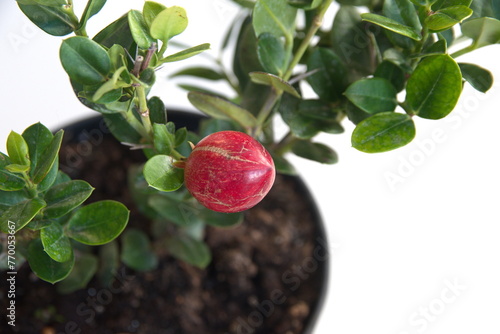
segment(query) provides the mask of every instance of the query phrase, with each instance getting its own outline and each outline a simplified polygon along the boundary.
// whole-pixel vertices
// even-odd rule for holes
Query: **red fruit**
[[[270,155],[258,141],[245,133],[234,131],[221,131],[207,136],[196,145],[187,160],[185,165],[184,176],[185,184],[190,193],[202,204],[211,210],[229,213],[242,211],[250,208],[259,203],[272,187],[275,177],[275,170],[274,163]]]

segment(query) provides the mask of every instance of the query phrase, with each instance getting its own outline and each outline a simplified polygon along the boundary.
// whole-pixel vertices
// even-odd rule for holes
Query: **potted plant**
[[[153,223],[145,230],[129,221],[130,212],[122,203],[106,198],[81,206],[94,190],[88,182],[70,179],[71,168],[59,170],[59,161],[71,161],[71,147],[78,148],[79,142],[68,143],[66,155],[58,156],[64,132],[52,133],[38,122],[20,134],[12,132],[7,139],[7,154],[2,155],[1,217],[4,251],[9,266],[9,251],[26,257],[33,272],[41,279],[58,285],[64,293],[84,287],[96,272],[107,289],[87,291],[80,298],[95,297],[101,305],[76,304],[78,316],[92,325],[100,308],[108,305],[104,296],[110,295],[118,254],[128,267],[136,271],[148,271],[158,266],[158,258],[167,253],[182,261],[176,266],[193,275],[190,284],[198,287],[195,293],[201,296],[218,285],[209,281],[199,285],[194,267],[206,268],[212,256],[207,243],[217,244],[232,236],[233,228],[210,236],[204,225],[227,227],[241,224],[243,212],[259,203],[271,188],[276,174],[295,174],[286,157],[289,153],[322,163],[337,163],[337,154],[329,147],[313,140],[318,133],[343,133],[342,121],[347,118],[356,125],[351,137],[353,147],[367,153],[391,151],[407,144],[415,137],[415,118],[442,119],[454,109],[465,81],[484,93],[492,86],[491,74],[478,65],[457,63],[455,57],[498,41],[499,22],[495,17],[498,8],[479,1],[342,1],[331,28],[322,27],[322,22],[333,1],[236,1],[246,9],[227,34],[225,51],[231,50],[232,62],[229,66],[216,59],[210,67],[180,68],[174,75],[226,81],[235,93],[228,97],[201,85],[189,88],[188,97],[193,106],[210,116],[191,125],[169,111],[160,97],[149,96],[160,68],[197,55],[208,49],[207,43],[170,53],[169,46],[187,26],[187,14],[183,8],[146,1],[142,10],[132,10],[115,20],[94,36],[87,36],[86,23],[103,8],[105,0],[90,0],[80,15],[75,14],[72,1],[58,0],[17,0],[19,7],[35,24],[49,34],[58,36],[75,35],[62,40],[60,58],[75,93],[85,106],[102,113],[101,134],[108,131],[135,154],[141,151],[144,161],[140,167],[127,163],[128,184],[135,208]],[[277,313],[278,306],[291,298],[271,289],[244,302],[251,312],[225,321],[225,327],[213,322],[212,332],[310,332],[309,323],[285,324],[275,321],[273,329],[261,328],[267,313]],[[210,269],[229,282],[235,265],[245,268],[252,279],[257,269],[227,248],[220,256],[234,267],[217,272],[217,264]],[[312,273],[317,271],[317,261],[303,264],[306,271],[280,271],[277,278],[296,288]],[[171,325],[174,331],[194,331],[201,321],[198,312],[207,306],[190,305],[194,311]],[[200,299],[213,308],[228,308],[219,317],[234,317],[232,299],[238,292],[231,291],[221,299],[228,304],[222,306],[208,303],[213,295]],[[293,302],[286,311],[298,320],[309,319],[310,306]],[[458,39],[453,28],[459,25],[463,36],[472,40],[471,45],[450,54],[448,50]],[[157,332],[157,328],[134,323],[132,318],[128,331]],[[78,323],[61,320],[65,331],[81,330]],[[285,134],[276,133],[276,118],[281,118],[287,127]],[[45,311],[40,317],[56,323],[58,312]],[[172,285],[183,285],[182,279],[172,273]],[[190,304],[181,296],[174,296],[181,307]],[[123,281],[131,274],[128,270],[116,278]],[[318,249],[314,244],[309,246],[310,258]],[[314,94],[307,98],[302,92],[308,87]],[[96,162],[92,159],[82,170],[90,169]],[[88,142],[93,130],[84,128]],[[5,269],[13,273],[18,262]],[[271,274],[260,282],[276,280]],[[289,192],[280,186],[279,197]],[[369,9],[363,15],[358,5]],[[473,14],[480,6],[482,15]],[[93,245],[105,245],[97,251]],[[120,150],[115,147],[104,152]]]

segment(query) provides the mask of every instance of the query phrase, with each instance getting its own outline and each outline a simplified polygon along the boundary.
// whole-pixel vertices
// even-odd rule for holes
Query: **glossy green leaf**
[[[251,21],[251,17],[247,17],[243,21],[237,38],[233,61],[233,71],[238,79],[241,89],[245,90],[248,85],[250,90],[256,85],[250,82],[248,75],[249,72],[256,71],[262,71],[264,70],[258,58],[257,51],[257,39]],[[246,97],[246,93],[244,97]]]
[[[73,250],[69,239],[64,233],[62,226],[57,222],[53,222],[53,223],[44,228],[40,232],[40,238],[42,242],[45,251],[54,261],[61,262],[65,262],[70,260],[73,256]]]
[[[374,74],[374,77],[382,78],[388,80],[396,90],[398,93],[404,89],[406,80],[405,73],[402,68],[393,62],[392,61],[384,60],[378,65],[376,70]]]
[[[296,97],[299,98],[301,97],[297,90],[287,82],[275,75],[269,73],[261,72],[250,72],[249,75],[252,81],[252,82],[263,85],[270,86],[274,88],[279,91],[283,91]]]
[[[37,186],[37,190],[40,192],[44,192],[50,188],[54,183],[57,177],[57,176],[59,169],[59,158],[57,157],[52,167],[47,174],[43,179]]]
[[[71,216],[67,225],[67,235],[71,238],[81,243],[88,245],[101,245],[109,242],[117,237],[124,229],[128,223],[129,215],[129,210],[122,204],[118,202],[109,200],[105,200],[90,204],[79,209]]]
[[[153,127],[154,147],[158,153],[166,155],[170,155],[175,145],[175,134],[168,131],[166,124],[158,124],[154,123]]]
[[[324,144],[318,143],[314,143],[310,141],[306,140],[300,140],[295,142],[294,142],[291,148],[293,153],[298,156],[307,159],[315,161],[320,163],[327,164],[334,164],[338,162],[338,156],[336,152],[332,149]]]
[[[173,199],[162,196],[153,196],[148,199],[148,205],[162,218],[170,222],[180,226],[189,226],[201,223],[200,210],[197,206],[193,206],[190,202],[186,202],[181,199]]]
[[[105,49],[92,40],[85,37],[77,36],[64,40],[60,49],[60,56],[61,62],[65,70],[71,79],[77,82],[87,85],[92,85],[105,81],[111,69],[111,61],[109,56]]]
[[[134,39],[138,46],[143,49],[148,49],[152,44],[157,41],[150,35],[148,26],[143,17],[142,13],[137,10],[130,10],[128,13],[128,19],[131,32]]]
[[[93,16],[100,12],[100,11],[106,3],[107,0],[88,0],[88,1],[81,18],[79,28],[80,28],[86,25],[88,20]]]
[[[256,36],[260,36],[265,33],[269,33],[273,35],[278,39],[284,37],[288,40],[292,40],[291,39],[295,30],[295,22],[297,13],[297,9],[289,5],[286,0],[281,0],[277,1],[273,0],[257,0],[253,12],[253,25]]]
[[[153,38],[158,39],[166,43],[173,37],[183,32],[186,28],[188,24],[188,20],[186,12],[184,8],[177,6],[172,6],[165,9],[158,14],[151,23],[150,28],[150,33]]]
[[[172,238],[167,241],[167,248],[171,255],[182,261],[200,268],[205,268],[211,261],[212,256],[209,247],[202,241],[196,240],[191,238],[187,237],[180,237]]]
[[[322,100],[334,102],[340,99],[347,85],[346,77],[347,75],[347,69],[338,56],[331,50],[324,48],[317,48],[311,55],[307,62],[307,71],[316,71],[312,75],[308,76],[307,81],[315,92]]]
[[[11,165],[5,166],[5,169],[9,172],[21,174],[19,173],[25,173],[29,171],[29,165],[9,164]]]
[[[265,71],[278,76],[282,75],[284,71],[286,66],[287,54],[282,40],[281,40],[274,35],[270,33],[265,33],[258,37],[257,46],[257,54],[260,62]]]
[[[351,141],[353,147],[363,152],[370,153],[375,153],[389,151],[403,146],[412,141],[416,134],[414,122],[409,115],[391,112],[385,112],[376,114],[362,121],[357,125],[352,134]]]
[[[170,191],[174,191],[178,189],[182,186],[184,177],[183,176],[183,170],[172,165],[174,159],[166,155],[157,155],[148,160],[144,167],[144,175],[146,180],[150,186],[161,191],[169,192]]]
[[[177,129],[175,133],[175,141],[174,146],[177,147],[178,147],[183,144],[186,140],[188,135],[188,131],[186,127],[182,127],[184,128]]]
[[[470,83],[472,87],[479,91],[484,93],[488,91],[492,87],[493,83],[493,77],[490,71],[479,66],[474,64],[464,63],[458,63],[463,77],[466,81]]]
[[[472,10],[465,6],[453,6],[438,10],[430,15],[425,19],[425,23],[431,31],[436,32],[446,30],[456,24],[461,22],[472,15]]]
[[[132,36],[130,28],[128,21],[128,16],[129,15],[125,14],[110,24],[99,32],[93,39],[96,42],[110,49],[114,45],[119,45],[130,52],[134,49],[135,51],[135,42]]]
[[[50,142],[48,146],[44,149],[34,170],[33,175],[33,183],[38,184],[44,180],[58,160],[58,155],[61,145],[64,132],[63,130],[59,130]]]
[[[485,46],[498,43],[500,42],[500,21],[496,19],[488,17],[484,17],[482,18],[472,19],[462,23],[461,28],[463,34],[473,40],[472,48],[476,49]]]
[[[445,8],[455,6],[463,6],[470,7],[472,0],[436,0],[432,6],[432,11],[437,11],[443,8]]]
[[[439,119],[444,117],[450,113],[454,108],[460,96],[462,89],[462,75],[459,67],[455,61],[448,55],[438,55],[424,58],[418,65],[408,81],[406,91],[407,93],[405,102],[412,112],[423,118],[434,119]]]
[[[401,24],[394,20],[377,14],[369,13],[365,13],[360,15],[364,21],[367,21],[399,34],[410,38],[417,41],[421,40],[421,36],[418,31],[414,28]]]
[[[210,49],[210,45],[209,43],[205,43],[200,45],[186,49],[184,50],[168,56],[160,60],[159,63],[160,64],[179,61],[192,57],[206,50]]]
[[[423,50],[424,51],[415,57],[423,57],[433,55],[439,55],[446,54],[447,52],[447,41],[444,39],[440,39]]]
[[[25,180],[21,177],[10,172],[4,169],[0,169],[0,191],[8,191],[6,192],[16,191],[20,190],[24,188],[26,184]]]
[[[70,212],[81,204],[90,196],[94,189],[91,185],[84,181],[80,180],[73,180],[54,186],[48,190],[44,197],[47,205],[43,212],[44,214],[44,218],[58,218]]]
[[[167,116],[165,104],[163,102],[159,97],[153,96],[155,97],[151,97],[148,101],[148,108],[150,112],[150,113],[149,117],[152,123],[165,124],[167,123]]]
[[[145,1],[143,8],[143,14],[142,12],[145,21],[149,28],[150,27],[151,27],[152,22],[153,22],[157,15],[167,8],[167,7],[162,4],[156,2],[150,1]]]
[[[292,6],[306,10],[311,10],[316,8],[321,4],[323,0],[288,0],[288,3]]]
[[[64,36],[73,32],[76,28],[77,21],[76,23],[68,13],[63,10],[62,6],[48,6],[42,5],[32,0],[25,0],[21,2],[17,1],[18,5],[21,10],[34,24],[47,33],[54,36]]]
[[[36,123],[25,129],[22,135],[26,142],[28,146],[29,156],[31,163],[31,173],[33,173],[35,169],[42,157],[44,151],[50,144],[54,136],[50,130],[46,127],[40,123]]]
[[[140,230],[132,228],[133,229],[127,229],[123,234],[121,238],[122,243],[121,260],[129,267],[138,271],[148,271],[156,268],[158,264],[158,259],[150,245],[150,241],[146,234]]]
[[[13,164],[16,164],[30,166],[29,153],[28,146],[24,138],[19,134],[13,131],[11,131],[7,139],[7,150],[10,159]]]
[[[245,128],[251,128],[257,126],[257,120],[250,112],[235,104],[227,100],[217,96],[199,92],[189,92],[188,97],[189,101],[197,108],[208,115],[223,120],[233,120],[237,122]]]
[[[205,209],[200,212],[201,219],[205,224],[218,227],[230,227],[235,226],[243,222],[244,216],[242,212],[236,213],[222,213],[213,211],[211,210]]]
[[[174,73],[175,74],[170,75],[171,78],[181,76],[192,76],[198,78],[205,79],[213,81],[222,80],[226,77],[221,73],[211,68],[205,67],[197,66],[195,67],[190,67],[179,71]]]
[[[0,230],[6,234],[9,229],[9,222],[13,222],[15,226],[15,231],[17,232],[30,222],[46,205],[46,204],[43,200],[36,198],[32,199],[29,199],[18,203],[11,206],[6,210],[3,213],[0,217]]]
[[[91,254],[87,253],[83,253],[75,258],[74,266],[70,274],[62,281],[57,285],[57,289],[58,293],[63,294],[68,294],[87,287],[88,284],[94,275],[97,271],[99,264],[97,257]]]
[[[105,121],[107,126],[110,130],[113,135],[121,142],[133,144],[139,144],[142,138],[141,134],[136,131],[128,122],[124,117],[122,113],[118,113],[114,114],[104,114],[103,117]]]
[[[359,108],[371,114],[387,111],[393,111],[397,105],[397,100],[396,98],[397,92],[393,85],[387,80],[382,78],[374,77],[371,78],[359,80],[350,85],[345,92],[345,96],[355,105]]]
[[[58,262],[54,260],[44,251],[42,243],[40,239],[34,239],[29,245],[27,255],[27,260],[32,271],[41,279],[53,284],[62,280],[70,274],[74,264],[74,259],[73,255],[67,262]]]

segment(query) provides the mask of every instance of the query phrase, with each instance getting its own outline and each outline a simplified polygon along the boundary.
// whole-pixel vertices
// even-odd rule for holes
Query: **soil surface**
[[[135,272],[125,267],[119,268],[113,285],[102,287],[97,279],[93,279],[86,288],[67,295],[57,294],[55,286],[40,280],[31,272],[27,264],[23,265],[16,278],[16,327],[8,326],[5,318],[0,321],[0,333],[38,333],[49,334],[72,333],[112,334],[123,333],[168,334],[200,333],[205,334],[295,334],[306,333],[324,291],[323,282],[328,254],[326,245],[315,222],[315,210],[302,195],[303,190],[293,177],[278,176],[276,182],[268,196],[254,208],[246,212],[244,223],[231,229],[209,228],[205,237],[213,252],[213,261],[204,271],[173,259],[167,253],[161,256],[157,270],[145,273]],[[63,170],[73,178],[86,180],[96,189],[90,200],[115,199],[127,205],[132,211],[129,225],[149,231],[151,223],[136,211],[126,189],[127,167],[142,161],[142,153],[129,150],[114,140],[108,140],[100,131],[88,132],[83,143],[66,143],[61,152],[60,163]],[[0,284],[0,309],[6,310],[6,283]],[[72,136],[67,131],[66,142]]]

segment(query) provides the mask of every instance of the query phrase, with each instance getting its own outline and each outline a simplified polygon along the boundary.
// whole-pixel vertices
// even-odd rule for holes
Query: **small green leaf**
[[[461,30],[464,35],[474,40],[472,46],[475,49],[483,47],[488,45],[500,43],[500,21],[496,19],[488,17],[481,17],[483,18],[472,19],[465,22],[461,24]]]
[[[342,98],[342,94],[347,86],[346,78],[347,76],[347,69],[338,56],[331,50],[324,48],[317,48],[311,55],[307,62],[307,69],[309,72],[316,71],[306,79],[314,91],[322,100],[334,102]]]
[[[46,205],[46,204],[43,200],[36,198],[23,201],[11,206],[4,212],[0,218],[0,230],[6,233],[9,229],[9,222],[14,223],[15,227],[15,233],[21,229],[31,221]]]
[[[25,0],[21,2],[17,1],[18,5],[21,10],[34,24],[47,33],[54,36],[64,36],[73,32],[76,28],[76,23],[67,12],[64,11],[62,6],[47,6],[39,4],[35,1],[31,0]]]
[[[87,85],[92,85],[105,81],[111,69],[111,61],[107,51],[97,43],[85,37],[76,36],[64,40],[60,49],[60,56],[61,62],[65,70],[71,79],[77,82]]]
[[[176,6],[172,6],[165,9],[158,14],[151,23],[150,28],[150,33],[153,38],[161,40],[163,43],[167,43],[171,38],[183,32],[186,28],[188,24],[188,20],[186,12],[184,8]]]
[[[196,240],[191,238],[187,237],[180,237],[172,238],[167,241],[167,247],[169,252],[176,258],[187,263],[203,269],[210,263],[212,258],[210,250],[208,246],[202,241]]]
[[[241,213],[223,213],[212,211],[213,210],[204,209],[200,214],[202,221],[208,225],[219,227],[231,227],[239,224],[243,222],[244,215],[240,212]]]
[[[72,269],[74,264],[74,257],[65,262],[58,262],[54,260],[44,251],[42,243],[40,239],[34,239],[29,245],[27,255],[27,259],[31,269],[39,278],[53,284],[62,280],[68,276]]]
[[[71,238],[81,243],[89,245],[101,245],[109,242],[117,237],[123,230],[126,226],[129,218],[129,210],[122,204],[115,201],[105,200],[90,204],[77,210],[69,220],[67,227],[67,235]]]
[[[336,152],[332,149],[324,144],[318,143],[314,143],[310,141],[306,140],[300,140],[293,143],[292,148],[292,152],[296,155],[303,158],[315,161],[320,163],[327,164],[334,164],[338,162],[338,156]]]
[[[488,91],[492,87],[493,83],[493,77],[490,71],[479,66],[474,64],[464,63],[458,63],[463,77],[466,81],[470,83],[472,87],[479,91],[484,93]]]
[[[269,33],[273,35],[278,39],[284,37],[287,39],[291,39],[295,29],[295,24],[297,12],[297,9],[291,6],[285,1],[257,0],[253,12],[253,25],[256,36],[260,36],[265,33]]]
[[[24,179],[4,169],[0,169],[0,190],[9,192],[13,191],[17,191],[23,189],[26,185],[26,183]]]
[[[174,146],[177,147],[178,147],[183,144],[186,140],[188,135],[188,131],[186,127],[182,127],[184,128],[177,129],[175,133],[175,141]]]
[[[84,289],[90,281],[96,272],[98,267],[98,261],[97,257],[91,254],[83,253],[75,258],[74,266],[70,274],[62,281],[57,285],[57,291],[61,294],[68,294],[80,289]]]
[[[30,166],[28,165],[11,164],[6,166],[5,167],[5,168],[8,172],[15,173],[19,174],[28,172],[30,168]]]
[[[352,134],[351,140],[353,147],[363,152],[370,153],[375,153],[389,151],[403,146],[409,143],[415,136],[415,126],[413,121],[409,115],[391,112],[382,112],[374,115],[360,122],[354,130]]]
[[[109,288],[114,280],[114,275],[119,267],[120,265],[119,253],[118,244],[116,240],[108,243],[99,247],[99,259],[100,265],[98,269],[97,276],[102,285]]]
[[[167,8],[167,7],[162,4],[156,2],[150,1],[145,1],[143,8],[143,16],[145,21],[149,28],[154,20],[157,16],[157,15]]]
[[[210,49],[210,45],[209,43],[205,43],[200,45],[186,49],[184,50],[168,56],[160,60],[159,63],[160,64],[179,61],[192,57],[206,50]]]
[[[367,21],[399,34],[410,38],[417,41],[421,40],[421,36],[418,31],[411,27],[401,24],[396,21],[380,15],[371,13],[365,13],[360,15],[364,21]]]
[[[398,93],[403,90],[406,82],[405,73],[402,68],[393,62],[388,60],[383,60],[378,66],[374,74],[374,77],[383,78],[389,81]]]
[[[107,0],[88,0],[88,1],[81,18],[79,28],[86,26],[87,22],[90,18],[98,13],[103,7],[106,3]]]
[[[374,77],[366,79],[359,80],[350,85],[345,92],[345,96],[355,105],[361,109],[371,114],[387,111],[393,111],[398,103],[396,98],[397,92],[393,85],[386,79]]]
[[[410,0],[386,0],[383,4],[383,15],[388,18],[404,26],[409,28],[418,33],[423,29],[419,18],[418,12]],[[405,49],[414,49],[415,45],[415,41],[397,32],[386,31],[386,34],[389,40],[395,45]]]
[[[192,203],[182,201],[182,199],[177,200],[177,199],[168,198],[165,196],[151,196],[148,200],[148,205],[162,218],[170,222],[180,226],[188,226],[197,224],[201,222],[200,209],[190,204]]]
[[[306,10],[311,10],[316,8],[321,4],[323,0],[288,0],[288,3],[292,6]]]
[[[148,160],[144,167],[144,175],[146,180],[150,186],[161,191],[167,192],[177,190],[182,186],[184,177],[183,176],[183,170],[172,165],[173,161],[171,157],[164,155],[157,155]]]
[[[30,165],[29,154],[28,146],[24,138],[19,134],[13,131],[11,131],[8,137],[7,142],[7,150],[10,159],[13,164],[25,165],[28,166]]]
[[[159,97],[153,96],[155,97],[151,97],[148,101],[148,108],[150,112],[150,116],[149,116],[152,123],[165,124],[167,123],[167,116],[165,104],[163,102]]]
[[[33,182],[38,185],[49,173],[58,159],[58,155],[64,133],[64,130],[59,130],[55,135],[49,144],[43,152],[33,173]]]
[[[40,238],[42,242],[45,252],[54,260],[58,262],[65,262],[69,260],[73,257],[73,250],[69,239],[64,233],[62,226],[57,222],[53,222],[53,223],[44,228],[40,232]]]
[[[158,264],[158,259],[151,247],[151,243],[146,234],[140,230],[132,228],[125,231],[121,237],[122,243],[121,260],[129,267],[138,271],[148,271],[156,268]]]
[[[273,74],[281,77],[286,65],[287,54],[284,47],[283,41],[278,38],[274,35],[269,33],[265,33],[258,37],[257,46],[257,53],[259,60],[265,71]]]
[[[91,194],[94,189],[91,185],[84,181],[80,180],[71,181],[59,184],[49,189],[45,195],[44,199],[48,206],[43,210],[44,218],[58,218],[70,212],[84,202]]]
[[[29,153],[29,157],[31,162],[31,173],[32,175],[38,163],[42,158],[44,151],[50,144],[54,136],[50,130],[46,127],[40,123],[36,123],[27,128],[22,134],[28,146]]]
[[[407,85],[406,103],[411,110],[420,117],[430,119],[439,119],[444,117],[450,113],[454,108],[460,96],[462,89],[462,75],[459,67],[455,61],[448,55],[437,55],[424,58],[417,66],[415,70],[409,79]]]
[[[133,39],[128,21],[128,16],[129,15],[125,14],[110,24],[99,32],[93,39],[97,43],[105,47],[110,48],[114,45],[121,45],[125,50],[129,51],[136,48],[134,39]]]
[[[257,120],[250,112],[235,104],[227,100],[217,96],[199,92],[189,92],[188,97],[189,101],[197,108],[208,115],[223,120],[233,120],[237,122],[245,128],[254,128],[257,124]]]
[[[472,15],[472,10],[465,6],[453,6],[445,8],[439,10],[430,15],[425,19],[425,23],[430,30],[434,32],[438,32],[446,30],[450,28],[456,24],[461,22]]]
[[[193,77],[205,79],[214,81],[221,80],[225,79],[225,76],[221,73],[213,69],[206,67],[189,67],[191,68],[184,69],[174,73],[174,74],[170,75],[171,78],[181,76],[193,76]]]
[[[296,89],[287,82],[275,75],[269,73],[261,72],[250,72],[249,75],[252,81],[252,82],[273,87],[279,91],[283,91],[296,97],[301,98],[300,94],[298,93]]]
[[[138,46],[143,49],[148,49],[152,44],[157,41],[150,35],[148,26],[145,21],[141,12],[137,10],[130,10],[128,13],[128,18],[129,24],[131,31],[133,37]]]
[[[470,7],[472,0],[437,0],[432,5],[432,9],[433,11],[437,11],[443,8],[445,8],[455,6],[463,6]]]
[[[153,128],[154,146],[157,152],[164,155],[170,155],[175,145],[175,134],[169,132],[165,124],[157,124],[153,124]]]
[[[141,134],[136,131],[129,123],[124,117],[122,113],[117,113],[113,114],[104,114],[103,117],[105,121],[107,126],[115,137],[121,142],[129,143],[134,144],[139,144],[142,138]]]

